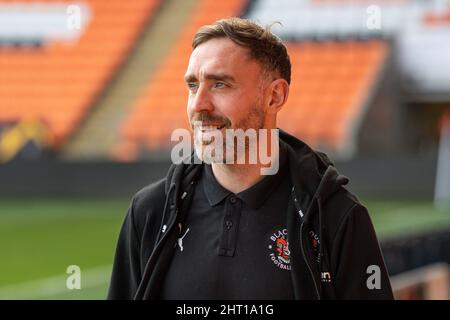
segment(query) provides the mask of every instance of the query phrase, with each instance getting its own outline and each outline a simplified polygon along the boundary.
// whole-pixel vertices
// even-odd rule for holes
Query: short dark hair
[[[234,17],[219,20],[210,25],[206,25],[200,28],[195,35],[192,44],[192,48],[194,49],[201,44],[215,38],[228,38],[238,45],[245,47],[249,49],[250,57],[258,61],[264,69],[271,72],[276,71],[280,77],[286,80],[290,85],[291,77],[291,62],[286,48],[281,39],[272,33],[270,29],[271,25],[264,28],[251,20]]]

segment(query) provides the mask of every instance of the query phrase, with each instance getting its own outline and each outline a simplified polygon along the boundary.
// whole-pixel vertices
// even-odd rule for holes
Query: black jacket
[[[385,265],[371,220],[365,207],[343,185],[348,184],[348,179],[338,173],[334,166],[324,154],[314,151],[307,145],[296,138],[280,130],[280,142],[287,146],[292,186],[292,196],[295,206],[287,215],[287,225],[291,259],[291,272],[294,291],[296,299],[392,299],[393,295]],[[185,215],[188,210],[197,178],[201,169],[200,164],[180,164],[171,166],[165,179],[156,182],[140,190],[133,198],[120,233],[114,261],[108,299],[157,299],[181,229]],[[366,284],[374,283],[373,272],[369,267],[374,265],[379,268],[379,289]]]

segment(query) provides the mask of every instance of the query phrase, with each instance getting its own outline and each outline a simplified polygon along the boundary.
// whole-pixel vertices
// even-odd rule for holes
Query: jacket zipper
[[[160,248],[165,241],[165,239],[172,230],[176,224],[176,222],[179,210],[178,208],[175,208],[175,212],[173,216],[169,216],[169,218],[168,222],[170,222],[170,224],[168,223],[166,228],[160,240],[156,244],[152,254],[149,259],[149,261],[154,258],[154,257],[153,253],[158,249]],[[181,200],[184,200],[188,194],[187,190],[181,195]],[[170,215],[171,207],[173,205],[169,205],[169,209],[168,210]],[[170,196],[170,192],[169,191],[168,197]],[[172,218],[172,221],[169,220]],[[191,182],[192,186],[193,182]],[[170,198],[169,201],[171,200]]]
[[[295,189],[293,186],[291,190],[294,202],[294,206],[300,217],[300,221],[302,221],[300,229],[300,245],[302,253],[303,258],[307,266],[314,284],[316,294],[319,300],[321,299],[317,284],[312,270],[308,262],[308,260],[306,256],[303,244],[303,231],[304,221],[303,219],[305,215],[303,214],[301,209],[299,206],[297,198],[295,193]]]
[[[314,284],[316,294],[319,300],[321,299],[320,295],[314,274],[311,267],[310,266],[307,258],[305,252],[303,244],[303,229],[304,223],[302,223],[300,230],[300,243],[303,257],[305,262],[307,266]]]
[[[176,208],[175,217],[172,222],[169,219],[170,222],[157,243],[156,243],[154,248],[148,260],[147,259],[146,267],[155,259],[155,252],[158,251],[165,241],[165,239],[172,230],[174,225],[175,225],[176,220],[176,216],[178,212],[178,208]],[[142,297],[145,292],[145,288],[141,288],[142,285],[144,285],[143,281],[145,276],[149,271],[147,268],[144,268],[142,276],[143,276],[135,294],[133,300],[136,300],[137,298],[142,299]],[[165,215],[167,209],[170,213],[171,208],[169,203],[169,207],[168,209],[166,205],[163,213],[163,218]],[[169,190],[168,197],[170,196],[171,190]],[[167,199],[168,202],[171,199]],[[164,221],[162,221],[162,224],[164,224]],[[145,286],[147,285],[149,284],[145,284]],[[144,292],[140,291],[144,290]],[[138,296],[139,293],[139,298]]]

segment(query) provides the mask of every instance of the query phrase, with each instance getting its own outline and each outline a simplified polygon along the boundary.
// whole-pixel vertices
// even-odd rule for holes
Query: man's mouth
[[[225,126],[225,124],[221,124],[223,125],[205,125],[197,126],[197,129],[201,131],[202,132],[207,132],[216,130],[220,130],[224,128]]]

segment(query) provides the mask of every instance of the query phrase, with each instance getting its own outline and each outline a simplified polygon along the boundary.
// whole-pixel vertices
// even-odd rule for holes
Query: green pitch
[[[75,200],[0,200],[0,251],[2,256],[0,266],[0,298],[62,298],[104,298],[105,294],[117,236],[128,205],[128,200]],[[68,290],[65,285],[67,276],[66,272],[68,265],[79,265],[82,275],[81,290]],[[95,270],[102,266],[105,272],[94,274],[99,280],[89,278],[91,283],[82,280],[86,271]],[[32,287],[40,287],[41,290],[33,291]],[[42,283],[34,282],[42,279]],[[57,279],[62,276],[62,281]]]
[[[29,200],[25,199],[1,199],[0,204],[0,299],[105,299],[117,236],[129,203],[129,199],[95,199],[68,199],[64,200],[48,199]],[[404,233],[410,233],[427,229],[450,227],[450,210],[439,211],[434,208],[431,202],[423,201],[363,201],[368,208],[380,239]],[[69,290],[66,286],[66,268],[71,265],[78,265],[81,270],[81,290]]]

